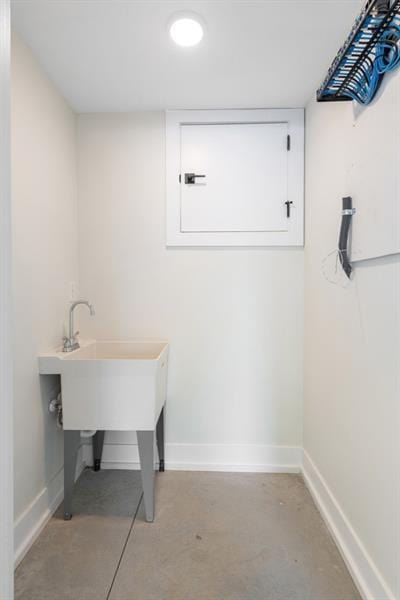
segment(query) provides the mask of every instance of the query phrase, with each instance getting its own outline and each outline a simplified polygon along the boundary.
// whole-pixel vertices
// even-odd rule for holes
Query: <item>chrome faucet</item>
[[[68,337],[64,335],[63,341],[64,343],[63,348],[63,352],[70,352],[79,348],[80,347],[79,343],[77,339],[78,332],[74,332],[74,310],[78,305],[83,304],[89,308],[91,317],[95,315],[95,311],[94,306],[85,300],[79,300],[72,302],[69,311],[69,333]]]

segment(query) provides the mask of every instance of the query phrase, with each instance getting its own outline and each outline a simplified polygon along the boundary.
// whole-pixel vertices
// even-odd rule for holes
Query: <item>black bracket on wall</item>
[[[345,273],[349,279],[352,271],[352,267],[349,258],[349,235],[352,218],[356,211],[352,206],[352,197],[344,197],[342,200],[342,218],[340,231],[338,248],[339,252],[339,259]]]
[[[367,0],[345,43],[339,51],[331,66],[323,83],[317,92],[317,102],[348,101],[355,100],[362,104],[367,104],[371,102],[379,88],[385,73],[394,69],[400,64],[400,0]]]

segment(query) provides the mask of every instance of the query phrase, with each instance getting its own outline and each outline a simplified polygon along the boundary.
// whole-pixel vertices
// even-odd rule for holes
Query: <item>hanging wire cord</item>
[[[400,0],[395,0],[391,5],[390,0],[369,0],[357,20],[345,44],[339,52],[331,67],[323,84],[317,92],[317,101],[354,100],[365,105],[370,103],[375,96],[382,82],[384,75],[398,67],[400,63]]]
[[[349,279],[352,271],[352,268],[349,257],[349,236],[351,223],[355,210],[352,205],[352,197],[344,197],[342,200],[342,218],[340,231],[338,248],[339,254],[339,259],[342,266],[343,270]]]
[[[332,251],[322,260],[321,265],[322,274],[329,283],[336,284],[341,283],[343,273],[350,281],[352,270],[352,265],[349,256],[350,252],[349,248],[350,242],[350,230],[352,218],[356,211],[352,206],[352,197],[344,197],[342,200],[342,215],[338,247]],[[331,259],[335,260],[333,266]],[[339,262],[342,268],[339,270]]]

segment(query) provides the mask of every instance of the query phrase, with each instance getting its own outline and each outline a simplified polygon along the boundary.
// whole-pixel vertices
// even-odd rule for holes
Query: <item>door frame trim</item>
[[[10,9],[9,0],[0,0],[0,438],[0,597],[9,600],[13,598],[14,545],[13,540],[13,406],[12,383],[13,374],[12,367],[12,308],[11,275],[12,264],[11,259],[12,238],[11,221],[11,172],[10,107],[11,100],[10,63]]]

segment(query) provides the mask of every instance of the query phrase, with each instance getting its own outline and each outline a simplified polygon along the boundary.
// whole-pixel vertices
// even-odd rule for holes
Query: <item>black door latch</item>
[[[205,175],[200,175],[192,173],[185,173],[185,184],[195,184],[196,182],[196,178],[204,178],[207,176]]]
[[[285,202],[286,208],[287,218],[290,218],[290,214],[291,210],[290,206],[294,203],[291,201],[287,201]]]

